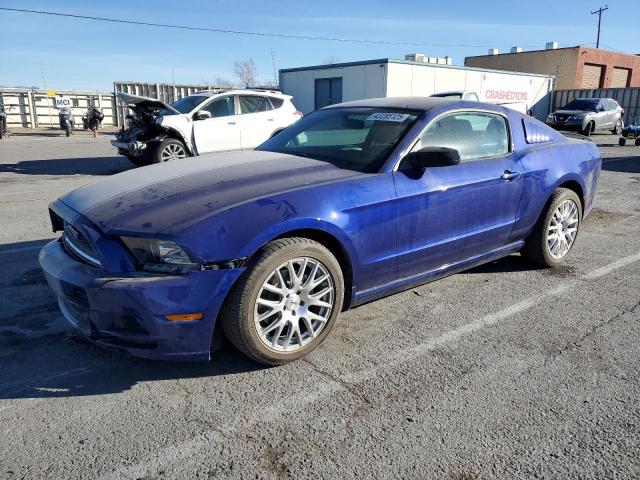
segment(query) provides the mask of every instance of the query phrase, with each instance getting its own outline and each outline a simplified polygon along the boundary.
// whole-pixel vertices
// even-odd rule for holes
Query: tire
[[[126,158],[132,163],[138,167],[149,165],[153,162],[149,160],[148,155],[144,154],[142,155],[137,156],[131,155],[126,155]]]
[[[640,146],[640,138],[636,138],[634,143],[636,147],[637,146]]]
[[[227,297],[220,316],[222,330],[229,341],[245,355],[260,363],[272,366],[285,364],[305,356],[322,343],[331,331],[342,308],[344,297],[344,282],[341,268],[337,260],[326,247],[310,239],[294,237],[275,240],[267,244],[253,257]],[[324,293],[313,300],[326,306],[313,305],[308,294],[316,295]],[[290,286],[289,263],[297,283]],[[310,279],[323,281],[314,287]],[[324,321],[307,317],[312,314]],[[261,316],[265,317],[260,323],[256,320]],[[258,300],[271,303],[266,306]],[[281,286],[280,278],[285,282]]]
[[[625,146],[626,144],[626,139],[623,137],[619,139],[618,145],[621,146]]]
[[[611,132],[612,134],[616,135],[620,135],[622,131],[622,119],[618,119],[618,120],[616,123],[616,124]]]
[[[169,161],[184,159],[189,156],[189,155],[185,146],[181,141],[173,138],[165,138],[157,147],[152,154],[153,163],[163,163]]]
[[[69,137],[71,133],[71,130],[69,126],[66,126],[64,130],[65,130],[65,133],[66,137]]]
[[[582,131],[582,134],[585,136],[590,137],[594,130],[595,125],[593,121],[590,121]]]
[[[577,239],[582,219],[582,212],[581,201],[574,191],[564,188],[557,188],[547,203],[536,224],[533,231],[527,239],[521,252],[526,258],[539,265],[547,267],[554,267],[562,264],[571,251]],[[564,248],[560,239],[555,244],[549,234],[550,229],[554,227],[551,221],[555,223],[558,219],[557,212],[564,205],[568,205],[570,209],[571,203],[575,209],[575,219],[571,215],[571,221],[566,222],[566,226],[569,230],[565,230],[565,221],[559,226],[563,230],[562,237],[568,238],[564,232],[570,232],[570,228],[575,228],[575,232],[571,238],[568,248],[565,252],[560,251]],[[561,249],[554,252],[553,248],[559,244]]]

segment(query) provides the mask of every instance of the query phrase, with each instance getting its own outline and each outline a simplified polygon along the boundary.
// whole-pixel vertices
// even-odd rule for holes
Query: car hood
[[[592,114],[596,113],[595,111],[575,110],[559,110],[552,113],[555,115],[566,115],[571,116],[585,114]]]
[[[117,96],[121,101],[129,106],[137,113],[141,111],[145,111],[154,112],[159,110],[166,109],[179,115],[180,112],[172,107],[161,101],[153,98],[134,95],[123,92],[119,92]]]
[[[329,163],[291,155],[260,151],[243,151],[208,155],[149,166],[121,173],[80,188],[61,198],[61,202],[87,218],[105,234],[119,234],[124,232],[176,234],[200,220],[219,212],[256,199],[316,185],[364,175],[358,172],[341,169]]]

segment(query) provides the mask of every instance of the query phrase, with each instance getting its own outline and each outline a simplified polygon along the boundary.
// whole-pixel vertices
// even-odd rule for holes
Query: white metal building
[[[280,69],[280,87],[283,92],[294,97],[293,101],[298,109],[305,113],[332,104],[365,98],[411,96],[426,96],[446,91],[469,90],[477,92],[480,100],[492,103],[525,103],[537,118],[544,119],[549,114],[554,76],[503,71],[391,59],[378,59],[365,61],[285,69]]]

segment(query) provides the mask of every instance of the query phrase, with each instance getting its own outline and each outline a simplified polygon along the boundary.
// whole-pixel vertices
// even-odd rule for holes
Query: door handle
[[[268,118],[270,119],[266,119],[269,121],[274,121],[274,118]]]
[[[520,176],[520,172],[516,172],[509,170],[505,170],[503,174],[501,176],[502,179],[509,181],[513,180],[516,178]]]
[[[226,124],[231,125],[235,125],[236,123],[234,120],[233,122],[229,122]]]

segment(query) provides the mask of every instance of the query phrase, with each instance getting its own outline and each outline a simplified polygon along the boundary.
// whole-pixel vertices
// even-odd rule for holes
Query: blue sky
[[[387,1],[344,0],[220,1],[191,0],[167,1],[111,0],[107,2],[0,0],[1,7],[59,11],[76,14],[249,31],[390,41],[482,45],[478,47],[444,47],[381,45],[270,38],[203,32],[193,32],[42,16],[0,11],[0,85],[43,87],[41,63],[49,89],[90,89],[111,90],[113,80],[171,82],[172,70],[176,82],[214,82],[217,77],[232,79],[233,61],[254,58],[261,80],[273,80],[272,51],[277,69],[318,64],[332,58],[343,62],[377,58],[403,58],[405,53],[420,52],[435,56],[451,55],[455,64],[463,64],[465,56],[487,53],[487,46],[494,46],[505,52],[513,45],[543,48],[546,41],[555,40],[562,46],[595,43],[597,18],[589,13],[601,4],[590,0],[489,1],[451,0],[445,2],[407,0]],[[608,0],[609,10],[604,14],[601,44],[616,50],[640,49],[632,35],[637,29],[637,15],[628,15],[628,1]]]

